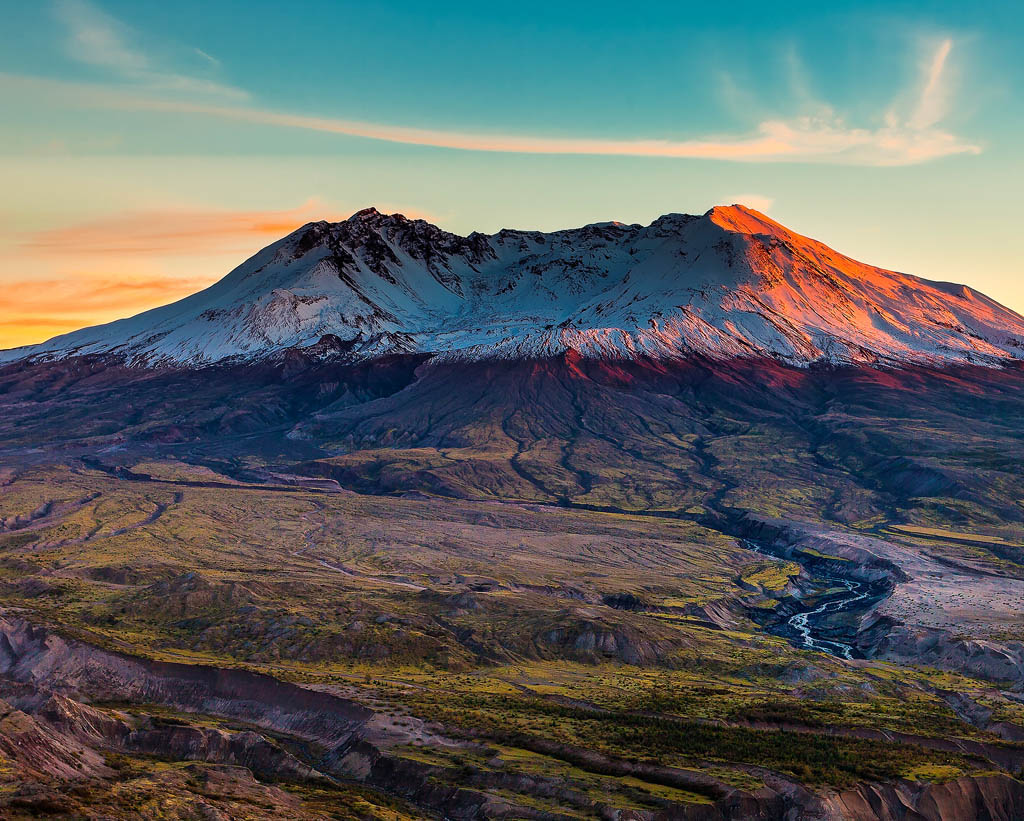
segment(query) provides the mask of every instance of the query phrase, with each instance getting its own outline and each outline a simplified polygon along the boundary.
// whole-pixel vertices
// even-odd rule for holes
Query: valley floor
[[[98,360],[8,366],[0,378],[0,816],[89,818],[494,818],[724,821],[730,819],[1024,818],[1024,440],[1024,371],[800,370],[761,361],[615,364],[577,359],[464,367],[400,357],[365,365],[299,360],[263,368],[141,372]]]
[[[128,817],[146,802],[167,817],[191,818],[193,801],[210,808],[207,817],[407,817],[458,810],[467,817],[579,818],[626,810],[636,817],[718,818],[746,807],[769,819],[794,806],[814,807],[820,818],[857,817],[871,784],[899,784],[903,801],[964,800],[967,792],[1012,808],[1022,799],[1014,778],[1024,765],[1024,698],[998,658],[982,663],[947,637],[933,668],[908,666],[891,631],[872,644],[872,624],[896,615],[920,631],[943,626],[970,598],[985,599],[1000,619],[976,608],[963,630],[1018,636],[1022,625],[987,590],[1014,597],[1019,583],[960,536],[917,532],[888,539],[779,520],[743,520],[744,539],[691,518],[599,512],[539,504],[361,496],[335,486],[277,483],[255,487],[207,468],[174,461],[143,461],[117,472],[74,461],[9,471],[0,490],[3,631],[0,743],[6,784],[0,797],[9,812]],[[856,562],[877,583],[874,605],[815,628],[860,643],[864,661],[804,651],[786,641],[785,619],[829,593],[814,577]],[[297,720],[286,713],[295,696],[195,691],[196,670],[260,672],[338,699]],[[340,729],[329,726],[341,704],[359,714]],[[929,621],[907,617],[927,598]],[[747,549],[754,537],[772,553]]]

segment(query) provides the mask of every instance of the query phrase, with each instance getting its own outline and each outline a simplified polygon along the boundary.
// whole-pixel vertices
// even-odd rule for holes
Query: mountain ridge
[[[791,364],[988,364],[1024,358],[1024,318],[965,285],[937,282],[862,264],[745,206],[716,206],[703,215],[666,214],[647,225],[604,222],[549,233],[507,229],[491,234],[455,235],[426,222],[366,208],[339,223],[311,222],[268,246],[204,291],[133,317],[63,335],[37,345],[0,352],[0,362],[29,358],[58,359],[84,354],[113,355],[135,366],[193,366],[266,359],[292,348],[311,348],[358,361],[396,353],[423,353],[445,360],[545,358],[569,352],[600,359],[765,357]]]

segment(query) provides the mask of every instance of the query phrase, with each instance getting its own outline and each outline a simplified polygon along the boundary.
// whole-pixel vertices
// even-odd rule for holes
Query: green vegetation
[[[487,454],[382,451],[368,482],[396,482],[409,468],[449,477],[441,492],[455,496],[474,486],[475,500],[362,496],[295,488],[260,492],[210,468],[153,459],[132,466],[153,481],[128,481],[77,465],[27,468],[0,491],[0,518],[27,523],[0,532],[0,603],[96,645],[164,660],[241,667],[323,687],[362,702],[395,722],[429,723],[445,744],[404,743],[388,753],[428,768],[436,784],[471,789],[509,804],[581,818],[597,817],[602,805],[634,811],[713,801],[718,785],[756,791],[768,772],[814,787],[844,788],[866,780],[941,781],[993,767],[992,762],[939,749],[938,740],[958,737],[1010,749],[999,736],[964,721],[938,693],[946,689],[969,694],[1000,720],[1024,723],[1024,707],[987,696],[991,685],[962,676],[805,654],[761,630],[743,614],[779,606],[800,575],[798,563],[766,559],[705,524],[705,507],[681,518],[640,515],[637,510],[669,503],[655,491],[618,495],[624,475],[603,473],[584,498],[612,512],[498,501],[525,479],[507,464],[514,457],[543,486],[568,492],[578,475],[545,466],[555,456],[543,445],[521,452],[497,443]],[[161,807],[200,793],[227,806],[203,776],[180,762],[112,755],[116,780],[75,805]],[[266,811],[403,819],[412,811],[371,791],[304,785],[267,785],[256,782],[231,786],[235,813],[247,800]],[[713,446],[716,459],[736,459],[752,447],[774,447],[770,470],[783,474],[800,452],[765,432],[721,436]],[[239,726],[216,716],[180,715],[155,705],[107,705],[129,715],[222,729]],[[765,484],[763,510],[785,514],[822,500],[798,482],[788,489]],[[601,441],[578,440],[565,462],[575,470],[600,458]],[[559,782],[557,801],[511,785],[511,775]],[[1002,560],[968,544],[957,544],[948,555],[999,567]],[[914,525],[901,531],[908,538],[948,535],[940,526]],[[856,520],[865,532],[878,532],[890,520],[872,513]],[[524,483],[520,502],[549,501],[533,482]],[[368,452],[329,459],[333,467],[363,465]],[[495,485],[481,500],[481,472],[494,468]],[[908,735],[906,744],[875,736],[880,730]],[[676,776],[660,777],[637,767],[671,768]],[[823,551],[803,549],[812,558],[846,561]],[[679,437],[674,445],[690,453],[694,441]],[[734,502],[746,491],[733,488],[724,494]],[[670,469],[687,469],[681,455]]]
[[[913,535],[984,544],[1007,544],[1006,539],[997,535],[985,535],[953,531],[941,528],[902,524],[894,524],[889,526],[891,530]]]
[[[776,592],[784,589],[800,572],[800,566],[793,562],[767,562],[746,570],[741,577],[743,582],[766,591]]]
[[[682,768],[701,767],[706,762],[721,765],[744,765],[767,768],[789,774],[806,783],[843,787],[861,780],[894,779],[928,763],[969,769],[972,763],[960,755],[938,752],[911,745],[889,743],[867,739],[782,730],[769,731],[743,726],[726,726],[682,720],[668,720],[660,715],[601,712],[554,703],[549,700],[503,695],[459,694],[442,702],[417,695],[404,700],[414,713],[439,719],[501,743],[528,749],[552,740],[572,748],[595,750],[616,757]]]

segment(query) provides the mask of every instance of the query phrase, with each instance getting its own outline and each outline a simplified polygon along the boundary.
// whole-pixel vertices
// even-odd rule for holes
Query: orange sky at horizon
[[[254,253],[311,220],[343,218],[313,199],[294,209],[255,211],[165,209],[123,213],[8,238],[7,246],[0,249],[0,265],[5,270],[33,271],[33,276],[6,280],[0,294],[0,349],[38,343],[59,334],[129,316],[180,299],[210,285]]]

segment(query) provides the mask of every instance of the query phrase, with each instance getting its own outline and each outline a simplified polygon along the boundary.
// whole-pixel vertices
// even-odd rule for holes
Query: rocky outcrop
[[[921,785],[905,782],[895,785],[863,785],[854,790],[836,794],[823,801],[824,819],[843,819],[847,821],[895,821],[905,819],[920,821],[957,821],[971,819],[984,819],[988,821],[1016,821],[1024,817],[1024,784],[1006,775],[962,777],[942,784]]]
[[[147,613],[166,619],[187,619],[199,614],[204,614],[228,608],[240,608],[252,603],[253,597],[250,591],[243,585],[235,583],[212,583],[197,572],[189,572],[167,581],[161,581],[151,585],[142,592],[140,606],[145,608]]]
[[[88,777],[103,777],[112,773],[104,763],[103,756],[77,739],[59,731],[48,723],[4,701],[0,701],[0,759],[13,763],[23,773],[40,777],[47,777],[67,780]]]
[[[911,659],[916,663],[946,670],[964,673],[985,680],[998,683],[1011,682],[1013,690],[1024,691],[1024,642],[1016,641],[999,642],[988,640],[958,638],[943,630],[907,625],[892,625],[879,640],[874,652],[876,657],[904,662]]]
[[[193,725],[183,720],[142,715],[115,715],[95,709],[63,696],[53,695],[36,711],[36,718],[64,738],[71,738],[94,749],[108,749],[159,756],[184,761],[198,761],[243,766],[261,778],[290,781],[304,781],[324,777],[317,771],[255,731],[237,731]]]
[[[731,523],[731,530],[740,536],[771,546],[773,553],[830,574],[858,581],[891,586],[908,579],[903,569],[888,556],[895,547],[881,539],[829,529],[806,522],[769,518],[748,511]]]
[[[961,777],[942,784],[923,784],[904,781],[894,785],[866,784],[850,790],[817,796],[797,790],[769,801],[742,799],[718,802],[710,806],[692,806],[679,813],[654,814],[650,821],[731,821],[737,819],[784,821],[966,821],[973,819],[988,821],[1018,821],[1024,817],[1024,784],[1006,775]]]
[[[62,637],[53,632],[12,617],[0,617],[0,677],[29,684],[45,683],[48,690],[82,701],[109,701],[163,704],[183,711],[228,716],[256,726],[301,736],[331,748],[349,742],[373,712],[353,702],[247,671],[150,660],[115,653]]]
[[[663,659],[674,650],[679,649],[680,643],[645,634],[628,625],[606,624],[586,619],[579,619],[544,631],[537,638],[535,642],[542,657],[554,651],[559,657],[567,657],[589,662],[613,659],[632,665],[648,665]]]

